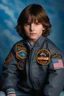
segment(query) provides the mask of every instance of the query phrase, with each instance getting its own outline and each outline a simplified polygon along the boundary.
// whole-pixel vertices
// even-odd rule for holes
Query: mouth
[[[30,35],[35,35],[37,33],[30,33]]]

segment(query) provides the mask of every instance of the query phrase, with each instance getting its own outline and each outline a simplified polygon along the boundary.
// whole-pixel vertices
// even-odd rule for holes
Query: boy
[[[43,8],[43,7],[37,4],[32,4],[28,6],[21,12],[21,13],[18,19],[16,29],[18,33],[23,39],[15,44],[11,50],[9,54],[5,60],[4,65],[2,76],[4,77],[3,80],[4,84],[3,85],[3,89],[6,95],[7,96],[59,96],[61,91],[63,90],[64,76],[63,58],[64,58],[62,53],[61,52],[52,41],[51,41],[46,37],[50,34],[51,30],[51,26],[50,21],[47,15],[47,14]],[[4,96],[3,94],[2,96]]]

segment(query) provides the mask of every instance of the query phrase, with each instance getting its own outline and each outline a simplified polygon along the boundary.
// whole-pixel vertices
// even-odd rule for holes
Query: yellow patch
[[[52,54],[51,58],[62,58],[62,56],[58,53],[57,53],[53,55]]]
[[[10,53],[6,59],[5,58],[4,64],[9,64],[12,60],[12,53]]]
[[[42,49],[38,51],[36,57],[37,62],[42,65],[48,65],[50,61],[50,52],[49,51],[45,49]]]

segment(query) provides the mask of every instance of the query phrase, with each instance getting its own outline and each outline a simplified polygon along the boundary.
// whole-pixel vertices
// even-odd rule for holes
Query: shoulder
[[[48,45],[49,50],[51,54],[54,54],[58,53],[63,55],[64,54],[56,44],[50,40],[51,39],[46,38],[46,41]]]
[[[23,39],[17,42],[12,46],[12,50],[14,50],[15,51],[17,46],[20,45],[20,46],[23,45],[24,41]]]
[[[14,44],[13,47],[15,47],[17,45],[22,45],[24,41],[23,39],[19,41]]]

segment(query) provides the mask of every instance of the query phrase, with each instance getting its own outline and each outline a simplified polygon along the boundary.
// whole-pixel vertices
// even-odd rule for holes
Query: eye
[[[24,26],[30,26],[30,23],[25,23]]]

